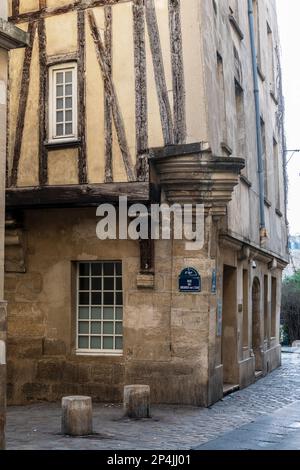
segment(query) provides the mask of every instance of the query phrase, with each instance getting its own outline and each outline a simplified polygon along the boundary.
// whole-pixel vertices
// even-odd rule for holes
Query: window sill
[[[111,352],[99,351],[95,352],[89,351],[82,351],[76,350],[75,352],[77,356],[88,356],[92,357],[99,356],[121,357],[123,356],[123,351],[119,352]]]
[[[250,181],[245,175],[241,175],[240,178],[240,180],[250,188],[252,187],[252,183]]]
[[[224,152],[229,156],[231,156],[233,152],[231,147],[225,142],[221,142],[221,147]]]
[[[266,77],[265,76],[263,73],[261,68],[259,64],[258,63],[257,68],[258,74],[260,78],[262,81],[263,82],[264,82]]]
[[[75,148],[79,147],[81,144],[81,139],[73,139],[75,140],[56,141],[48,141],[44,143],[44,144],[47,149],[51,149],[55,150],[56,149]]]
[[[229,15],[229,20],[233,28],[239,37],[240,40],[242,40],[244,39],[244,35],[238,23],[238,22],[234,16],[235,15]]]
[[[278,104],[278,99],[277,99],[274,91],[272,89],[270,92],[270,95],[275,104],[278,105],[279,103]]]
[[[269,208],[273,205],[271,203],[265,196],[264,200],[264,204]]]

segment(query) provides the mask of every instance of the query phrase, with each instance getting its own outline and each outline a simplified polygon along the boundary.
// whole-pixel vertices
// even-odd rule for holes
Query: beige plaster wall
[[[125,127],[125,132],[132,161],[136,162],[135,78],[132,1],[123,1],[112,6],[112,75]],[[183,53],[186,94],[187,133],[186,142],[207,141],[207,136],[205,91],[203,73],[202,46],[200,35],[200,9],[198,0],[182,0],[181,5],[181,16],[183,43]],[[103,82],[88,22],[86,18],[86,88],[87,130],[86,134],[88,179],[90,183],[104,183],[105,150],[104,129],[104,97]],[[29,93],[25,121],[18,178],[18,186],[35,186],[38,182],[38,104],[39,88],[38,39],[36,34],[33,51],[30,73]],[[47,58],[52,58],[77,51],[77,12],[69,12],[64,14],[45,17]],[[145,32],[146,47],[148,126],[149,147],[157,147],[163,145],[163,137],[155,79],[147,25]],[[11,171],[14,146],[24,51],[11,51],[10,72],[11,79],[10,96],[9,167]],[[170,36],[167,0],[155,1],[162,51],[164,70],[171,109],[173,114],[173,90],[170,45]],[[115,182],[128,181],[115,128],[113,123],[113,173]],[[59,165],[68,180],[73,183],[73,170],[65,159],[63,151],[55,157],[60,160]],[[104,7],[92,8],[103,39],[104,21]],[[38,9],[33,0],[28,3],[23,1],[20,5],[20,13],[29,12]],[[69,4],[69,1],[48,0],[47,5],[50,8]],[[27,24],[20,24],[23,29],[27,30]],[[52,149],[49,153],[51,161]]]

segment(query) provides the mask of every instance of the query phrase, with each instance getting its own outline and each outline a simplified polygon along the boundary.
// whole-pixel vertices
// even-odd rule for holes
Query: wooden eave
[[[111,183],[78,185],[63,185],[36,187],[8,188],[6,191],[6,209],[16,209],[39,208],[47,207],[52,208],[96,206],[107,201],[113,203],[118,202],[120,196],[127,196],[129,202],[142,202],[146,203],[155,197],[155,188],[147,182],[127,182],[123,183]]]

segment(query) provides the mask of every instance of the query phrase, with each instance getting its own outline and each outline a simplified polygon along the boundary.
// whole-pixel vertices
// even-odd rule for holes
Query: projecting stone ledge
[[[0,46],[8,50],[23,47],[29,44],[29,34],[19,28],[8,22],[2,18],[0,18]]]
[[[71,396],[62,398],[62,433],[67,435],[74,436],[81,436],[88,435],[92,434],[93,430],[92,421],[92,401],[90,397],[80,396]]]
[[[147,385],[130,385],[124,387],[124,408],[125,416],[135,419],[150,418],[150,387]]]
[[[160,180],[161,185],[169,202],[185,204],[191,203],[196,204],[204,204],[206,212],[210,211],[214,215],[226,215],[227,208],[227,204],[231,201],[234,188],[239,182],[240,171],[245,167],[245,160],[240,158],[230,157],[218,157],[213,155],[208,146],[202,143],[197,143],[193,144],[170,146],[150,150],[150,161],[153,165]]]

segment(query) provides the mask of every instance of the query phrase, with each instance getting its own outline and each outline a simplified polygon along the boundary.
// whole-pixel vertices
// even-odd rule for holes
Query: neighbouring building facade
[[[11,49],[25,46],[27,38],[25,33],[14,26],[7,22],[8,7],[7,2],[1,1],[0,8],[0,449],[5,448],[5,421],[6,399],[6,330],[7,326],[6,311],[6,303],[4,300],[4,247],[5,225],[5,189],[6,161],[7,113],[7,91],[8,69],[8,51]]]
[[[30,35],[28,48],[10,54],[10,69],[5,280],[5,297],[8,302],[8,399],[13,405],[38,400],[58,400],[65,394],[87,394],[100,401],[121,401],[125,384],[150,384],[152,401],[207,406],[221,398],[226,390],[247,385],[280,365],[279,320],[282,271],[288,262],[283,150],[284,143],[278,33],[275,0],[85,0],[77,3],[69,0],[22,0],[9,2],[11,20]],[[205,210],[205,235],[202,250],[187,252],[184,240],[99,240],[96,235],[96,207],[101,203],[118,203],[118,196],[127,196],[130,203],[203,203]],[[201,276],[201,292],[180,292],[178,278],[185,268],[194,268]]]

